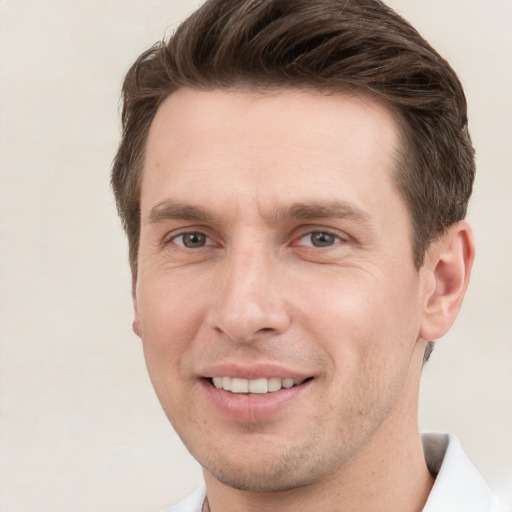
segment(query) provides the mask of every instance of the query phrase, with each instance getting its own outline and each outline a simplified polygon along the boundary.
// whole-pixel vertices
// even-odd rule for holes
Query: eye
[[[312,231],[303,236],[299,240],[299,245],[303,245],[316,247],[320,248],[332,246],[333,245],[340,241],[339,237],[331,233],[324,231]]]
[[[209,240],[208,236],[203,233],[199,232],[187,232],[178,235],[172,238],[172,243],[190,249],[194,249],[201,248],[209,244]]]

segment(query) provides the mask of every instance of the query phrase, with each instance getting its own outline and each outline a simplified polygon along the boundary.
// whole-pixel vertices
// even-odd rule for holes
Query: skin
[[[417,422],[417,400],[425,340],[441,337],[454,321],[466,288],[473,257],[471,230],[465,222],[457,223],[431,247],[421,270],[413,264],[410,217],[393,181],[396,153],[401,149],[398,125],[389,109],[369,97],[284,90],[262,93],[242,91],[200,91],[181,89],[169,97],[158,110],[148,137],[141,195],[141,233],[137,280],[134,288],[135,332],[141,337],[150,376],[164,410],[188,449],[203,467],[211,511],[250,510],[421,510],[434,481],[425,466]],[[216,371],[250,373],[251,378],[282,372],[309,379],[276,406],[268,394],[259,402],[244,396],[227,413],[211,397],[218,396],[207,380]],[[274,404],[268,411],[260,403]]]

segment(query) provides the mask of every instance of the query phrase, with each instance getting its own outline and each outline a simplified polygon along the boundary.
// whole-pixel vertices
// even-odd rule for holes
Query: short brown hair
[[[464,218],[474,179],[474,152],[467,129],[466,102],[462,87],[453,69],[418,33],[411,25],[379,0],[208,0],[183,23],[170,38],[153,46],[139,57],[128,72],[123,85],[122,138],[113,166],[112,183],[120,216],[129,241],[129,255],[133,278],[137,276],[137,259],[140,229],[140,186],[146,140],[151,123],[159,106],[168,96],[181,87],[201,89],[230,88],[268,89],[285,88],[365,92],[383,100],[395,113],[401,127],[403,144],[395,181],[407,204],[412,220],[414,262],[418,269],[423,264],[425,253],[431,242],[451,224]]]

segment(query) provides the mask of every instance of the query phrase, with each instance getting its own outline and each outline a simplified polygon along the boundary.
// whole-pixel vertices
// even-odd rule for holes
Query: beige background
[[[201,481],[200,471],[169,427],[149,384],[138,339],[131,332],[130,282],[125,245],[109,189],[109,169],[119,136],[118,99],[122,76],[136,56],[194,8],[198,1],[126,0],[0,0],[0,409],[0,512],[111,512],[150,512],[178,501]],[[457,432],[470,456],[491,484],[512,506],[512,166],[512,2],[508,0],[390,0],[451,62],[464,81],[470,106],[470,126],[478,155],[478,176],[470,213],[479,249],[472,284],[462,313],[450,335],[440,342],[424,375],[420,417],[422,429]]]

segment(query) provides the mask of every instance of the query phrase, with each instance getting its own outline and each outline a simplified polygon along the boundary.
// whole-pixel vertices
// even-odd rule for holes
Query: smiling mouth
[[[250,379],[252,380],[234,377],[213,377],[207,380],[216,388],[236,394],[253,395],[259,395],[276,392],[282,389],[289,389],[293,387],[298,386],[312,379],[313,377],[299,380],[295,380],[290,378],[281,378],[277,377]]]

